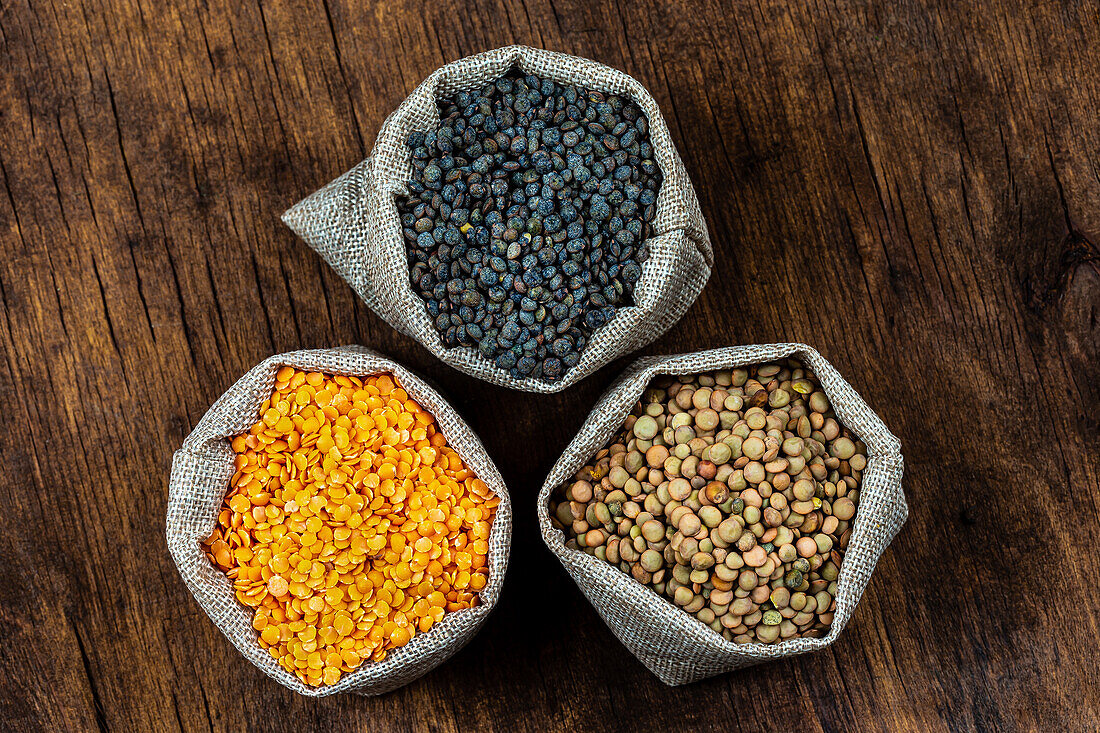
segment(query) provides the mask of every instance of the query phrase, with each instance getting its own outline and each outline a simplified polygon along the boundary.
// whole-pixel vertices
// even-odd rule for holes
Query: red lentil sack
[[[620,641],[653,673],[668,685],[685,684],[772,659],[782,658],[829,646],[843,630],[868,583],[875,564],[907,518],[908,511],[901,484],[903,461],[899,442],[838,372],[814,349],[801,343],[731,347],[674,356],[645,357],[633,363],[601,397],[583,425],[552,469],[538,496],[537,508],[542,538]],[[841,424],[859,437],[867,447],[867,465],[862,474],[858,508],[838,578],[833,619],[827,635],[819,638],[793,638],[770,644],[756,642],[741,644],[732,642],[618,568],[581,550],[567,547],[565,533],[552,524],[549,505],[552,492],[575,475],[620,429],[655,374],[684,375],[763,363],[792,356],[814,372]]]
[[[680,319],[705,285],[713,263],[711,244],[697,198],[658,106],[643,86],[625,73],[585,59],[523,46],[509,46],[455,61],[433,72],[383,123],[370,157],[288,210],[282,219],[343,277],[370,308],[399,331],[415,339],[450,366],[484,380],[521,390],[549,393],[565,389],[611,361],[649,344]],[[514,68],[560,83],[631,98],[648,118],[648,136],[662,177],[649,237],[639,248],[645,253],[632,299],[614,311],[612,319],[591,333],[577,363],[554,381],[525,377],[500,367],[472,346],[446,347],[425,304],[412,287],[402,224],[396,199],[410,194],[407,184],[413,171],[408,135],[437,129],[440,122],[437,101],[459,92],[477,90]]]
[[[507,565],[511,536],[511,503],[502,477],[476,435],[438,393],[405,367],[363,347],[350,346],[331,349],[298,351],[270,357],[243,376],[214,403],[174,455],[169,490],[166,524],[167,544],[178,571],[196,600],[223,634],[248,659],[270,677],[298,693],[314,698],[344,692],[375,695],[394,690],[437,667],[470,641],[498,601]],[[476,607],[447,613],[439,622],[378,662],[367,661],[332,685],[308,686],[286,670],[259,644],[252,624],[253,610],[238,602],[230,579],[207,558],[200,544],[211,535],[235,470],[235,453],[229,444],[234,436],[247,432],[258,419],[261,406],[271,395],[278,371],[285,366],[307,371],[360,377],[390,373],[411,398],[432,415],[451,448],[499,499],[488,540],[488,579]]]

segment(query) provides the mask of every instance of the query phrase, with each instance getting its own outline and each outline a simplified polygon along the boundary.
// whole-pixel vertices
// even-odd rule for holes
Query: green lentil
[[[652,440],[656,435],[658,431],[657,421],[650,416],[646,415],[638,418],[633,427],[636,436],[644,440]]]
[[[867,466],[866,446],[840,423],[816,377],[800,363],[788,360],[722,372],[655,378],[619,433],[552,496],[550,520],[566,534],[567,545],[618,567],[734,643],[776,643],[789,638],[825,636],[832,621],[837,582],[857,508],[863,473]]]

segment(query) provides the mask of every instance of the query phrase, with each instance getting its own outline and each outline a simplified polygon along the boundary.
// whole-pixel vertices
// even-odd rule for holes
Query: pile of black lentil
[[[460,92],[439,102],[440,128],[408,135],[413,170],[408,197],[398,197],[412,285],[424,301],[445,346],[469,345],[516,379],[558,380],[577,362],[591,335],[613,317],[617,308],[633,304],[633,289],[640,277],[662,177],[649,140],[647,118],[632,100],[513,71],[478,90]]]

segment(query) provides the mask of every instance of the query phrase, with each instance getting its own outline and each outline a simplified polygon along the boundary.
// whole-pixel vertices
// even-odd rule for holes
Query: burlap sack
[[[438,393],[419,378],[395,362],[360,346],[349,346],[335,349],[298,351],[270,357],[238,380],[207,412],[174,455],[170,481],[166,528],[168,547],[183,580],[205,612],[239,651],[269,676],[289,688],[306,696],[319,697],[347,691],[371,696],[385,693],[416,679],[449,658],[473,637],[499,598],[508,559],[511,534],[511,508],[508,493],[501,476],[476,435]],[[489,541],[489,578],[478,607],[447,614],[440,623],[377,663],[367,663],[330,686],[311,688],[286,671],[258,644],[249,613],[236,599],[229,579],[202,554],[199,543],[210,534],[233,472],[234,454],[229,445],[229,438],[248,429],[258,418],[259,406],[270,396],[278,369],[283,365],[340,375],[359,376],[391,372],[409,395],[434,415],[449,443],[467,464],[500,498]]]
[[[670,685],[684,684],[765,661],[819,649],[831,644],[847,623],[868,582],[875,563],[907,518],[908,511],[901,485],[903,463],[899,441],[831,365],[809,346],[794,343],[723,348],[683,355],[648,357],[637,360],[602,396],[580,430],[551,471],[540,492],[537,507],[542,537],[617,637],[662,681]],[[815,371],[840,420],[867,444],[869,462],[863,476],[859,505],[848,548],[839,576],[834,619],[829,634],[823,638],[793,639],[774,645],[734,644],[621,571],[591,555],[565,547],[565,534],[551,525],[548,506],[551,492],[578,469],[618,431],[654,374],[678,375],[753,364],[793,355]]]
[[[522,390],[549,393],[563,390],[612,360],[646,346],[682,317],[708,280],[713,259],[708,233],[694,190],[658,107],[643,86],[625,73],[585,59],[523,46],[509,46],[455,61],[433,72],[389,117],[379,130],[371,156],[288,210],[282,219],[344,278],[370,308],[399,331],[419,341],[441,360],[463,372],[490,382]],[[635,290],[635,306],[618,309],[615,317],[592,336],[578,363],[558,382],[514,379],[469,347],[445,348],[424,305],[410,286],[405,244],[394,196],[408,194],[405,183],[411,174],[410,152],[405,142],[410,131],[434,129],[439,122],[436,100],[460,91],[473,89],[506,73],[513,66],[556,81],[631,96],[649,117],[651,142],[664,179],[658,197],[653,236],[645,242],[650,252]]]

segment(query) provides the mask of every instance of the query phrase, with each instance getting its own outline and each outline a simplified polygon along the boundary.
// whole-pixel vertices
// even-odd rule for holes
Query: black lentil
[[[633,304],[634,287],[641,276],[662,176],[652,152],[646,116],[631,99],[559,83],[515,70],[477,90],[459,92],[439,102],[440,122],[438,129],[413,132],[407,139],[413,170],[406,196],[398,197],[412,286],[423,301],[445,346],[471,346],[513,377],[557,381],[575,366],[593,333],[612,319],[617,308]]]

